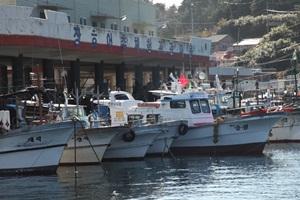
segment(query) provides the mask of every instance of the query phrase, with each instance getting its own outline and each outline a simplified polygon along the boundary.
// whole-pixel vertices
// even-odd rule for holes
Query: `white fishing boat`
[[[84,128],[71,137],[68,142],[63,152],[62,156],[60,160],[60,165],[71,165],[78,164],[76,165],[98,164],[100,163],[107,148],[111,144],[111,140],[117,135],[126,132],[128,128],[122,127],[106,127],[100,126],[99,120],[93,115],[86,116],[84,106],[80,105],[69,104],[67,95],[65,95],[65,104],[53,104],[53,110],[59,110],[61,114],[60,115],[60,120],[70,119],[73,116],[77,116],[81,121]]]
[[[272,111],[270,111],[271,108],[267,108],[263,110],[256,111],[256,110],[249,112],[243,113],[242,115],[254,116],[263,114],[268,112],[279,113],[285,113],[286,115],[275,123],[269,135],[269,142],[272,143],[285,143],[300,142],[300,109],[298,108],[287,108],[273,107],[272,106]]]
[[[161,124],[163,128],[163,129],[162,133],[157,136],[152,143],[148,149],[146,153],[146,156],[161,156],[164,154],[169,152],[172,143],[174,139],[178,137],[180,134],[184,134],[187,130],[187,121],[185,120],[169,120]]]
[[[175,155],[210,155],[233,154],[261,154],[268,140],[269,132],[276,121],[283,117],[283,113],[267,113],[263,115],[233,118],[228,118],[214,122],[214,119],[205,92],[190,92],[164,98],[160,100],[160,107],[152,110],[152,112],[161,114],[164,118],[177,119],[187,119],[188,121],[189,128],[187,133],[175,139],[171,146],[171,152]],[[140,112],[146,109],[137,107],[136,112]],[[174,115],[174,111],[179,114]]]
[[[270,143],[296,143],[300,142],[300,108],[295,105],[294,107],[295,102],[289,104],[282,100],[274,100],[270,102],[270,106],[263,109],[261,109],[253,108],[252,111],[246,112],[241,114],[241,115],[246,116],[253,115],[251,116],[267,113],[275,113],[282,112],[286,114],[285,116],[276,122],[272,128],[272,130],[269,135],[269,139]]]
[[[48,173],[55,173],[57,168],[63,151],[69,139],[80,127],[79,123],[71,120],[53,123],[47,123],[39,125],[32,125],[22,124],[20,129],[10,129],[11,122],[10,121],[9,111],[0,111],[1,120],[1,124],[0,145],[0,174],[17,173],[27,174]]]
[[[271,106],[259,111],[251,111],[253,112],[244,113],[244,115],[246,114],[251,115],[255,115],[259,112],[266,112],[270,113],[283,112],[287,114],[281,119],[276,122],[272,128],[272,130],[269,135],[269,139],[270,143],[296,143],[300,142],[300,108],[296,107],[295,108],[290,106],[284,105],[283,103],[278,105],[272,104],[271,105],[273,106]]]
[[[274,125],[270,134],[270,142],[273,143],[283,143],[296,142],[300,142],[300,111],[299,107],[289,111],[288,114],[281,119]]]
[[[60,165],[72,165],[76,163],[80,165],[93,164],[98,164],[102,161],[104,154],[109,146],[110,146],[113,138],[119,134],[126,133],[129,129],[126,127],[105,127],[101,128],[89,128],[81,130],[75,136],[71,137],[68,142],[67,146],[63,152],[60,162]]]
[[[53,119],[50,123],[47,117],[42,111],[42,103],[41,98],[37,101],[35,106],[36,110],[29,118],[26,114],[27,105],[25,102],[36,94],[40,97],[45,91],[38,87],[30,87],[20,91],[0,96],[1,102],[0,121],[0,173],[4,174],[15,173],[25,174],[52,173],[56,172],[63,151],[70,137],[76,133],[81,128],[82,128],[78,118],[74,117],[67,120],[55,120],[57,113],[54,114]]]

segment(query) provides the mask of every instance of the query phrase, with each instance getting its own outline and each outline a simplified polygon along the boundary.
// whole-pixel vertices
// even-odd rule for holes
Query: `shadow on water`
[[[207,156],[195,157],[179,157],[175,159],[169,158],[146,158],[140,161],[102,162],[103,169],[100,165],[80,166],[76,168],[78,172],[75,179],[74,166],[62,166],[58,168],[56,175],[46,176],[0,176],[0,199],[55,199],[59,200],[80,199],[111,199],[115,200],[128,199],[132,200],[155,199],[170,199],[174,200],[185,199],[277,199],[300,199],[298,189],[300,185],[295,183],[300,179],[300,173],[293,173],[299,171],[300,161],[299,155],[300,149],[300,144],[272,144],[267,145],[263,155],[259,156],[229,156],[211,157]]]
[[[187,192],[188,188],[200,185],[210,184],[216,179],[215,176],[223,170],[237,169],[250,170],[258,165],[264,166],[271,161],[269,157],[265,156],[259,157],[184,157],[175,159],[167,158],[147,158],[141,161],[119,162],[103,162],[102,164],[105,170],[100,165],[78,166],[76,168],[78,172],[75,177],[75,166],[62,166],[58,168],[57,175],[45,176],[10,176],[0,177],[0,183],[2,187],[0,190],[0,195],[5,194],[2,199],[38,199],[45,197],[44,199],[98,199],[157,199],[164,196],[173,196],[175,200],[181,196],[181,190]],[[5,190],[13,190],[10,188],[19,188],[12,193]]]
[[[241,175],[246,176],[257,172],[257,168],[267,168],[272,166],[272,160],[268,156],[262,155],[264,156],[234,157],[191,157],[177,158],[176,160],[167,158],[147,158],[143,161],[119,162],[104,162],[103,165],[106,168],[107,172],[100,181],[97,189],[99,198],[128,199],[158,199],[164,197],[173,197],[170,199],[181,199],[183,193],[188,196],[189,194],[192,196],[197,194],[190,191],[190,189],[195,190],[206,185],[214,185],[216,180],[220,180],[232,176],[236,179],[242,178]],[[118,194],[115,196],[111,194]]]

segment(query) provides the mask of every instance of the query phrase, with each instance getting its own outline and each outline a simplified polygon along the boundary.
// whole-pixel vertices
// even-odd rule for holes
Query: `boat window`
[[[171,101],[170,103],[170,107],[173,108],[186,108],[186,106],[185,101]]]
[[[76,110],[72,108],[67,108],[67,115],[68,117],[73,116],[77,114]]]
[[[160,114],[151,114],[147,115],[147,122],[152,124],[156,124],[158,122],[158,118]]]
[[[201,112],[199,104],[199,101],[197,100],[191,100],[190,103],[191,109],[193,114],[194,113],[195,114],[196,113],[200,113]]]
[[[128,96],[125,94],[116,94],[115,97],[116,100],[129,100]]]
[[[210,113],[210,109],[209,104],[207,100],[200,100],[200,102],[201,108],[203,113]]]
[[[143,120],[143,115],[138,114],[134,114],[132,115],[128,115],[128,125],[131,126],[136,126],[140,121],[141,123],[142,118]]]
[[[67,108],[67,112],[68,116],[75,116],[73,115],[77,116],[84,116],[86,115],[84,109],[79,107],[78,110],[78,115],[77,114],[77,108],[75,107],[71,107],[73,108]]]
[[[128,121],[135,121],[143,118],[143,116],[138,114],[136,115],[128,115]]]

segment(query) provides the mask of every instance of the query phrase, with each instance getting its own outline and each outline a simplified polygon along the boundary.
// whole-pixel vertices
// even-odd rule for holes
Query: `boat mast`
[[[41,88],[41,85],[40,72],[41,67],[39,65],[37,68],[37,80],[38,92],[37,96],[38,94],[39,109],[39,113],[40,123],[41,125],[43,121],[42,106],[41,93],[39,92]]]

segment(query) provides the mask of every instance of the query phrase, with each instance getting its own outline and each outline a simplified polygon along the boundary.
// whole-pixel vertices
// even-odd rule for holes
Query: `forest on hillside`
[[[258,46],[250,50],[240,57],[236,65],[240,65],[254,67],[275,68],[280,71],[290,68],[290,60],[295,49],[300,53],[300,17],[299,13],[300,9],[300,0],[183,0],[181,5],[177,7],[174,5],[168,8],[163,4],[159,3],[155,4],[160,37],[170,38],[174,38],[182,40],[187,40],[191,35],[199,37],[207,37],[217,34],[229,34],[238,41],[248,38],[263,38]],[[152,0],[143,0],[144,2],[153,3]]]

